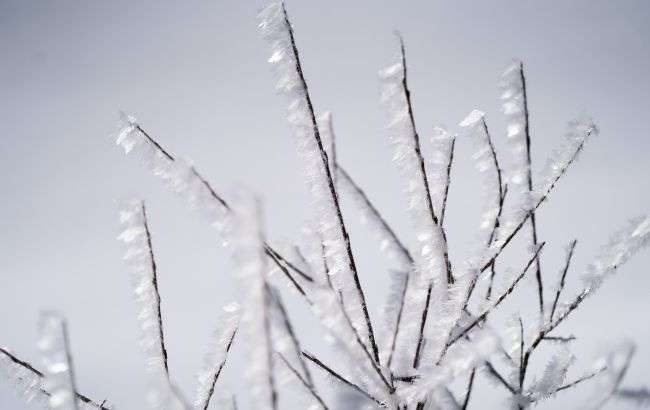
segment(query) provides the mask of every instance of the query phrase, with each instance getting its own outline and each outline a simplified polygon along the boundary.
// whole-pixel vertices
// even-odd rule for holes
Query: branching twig
[[[326,365],[320,360],[311,354],[307,352],[303,351],[302,353],[306,358],[339,381],[356,391],[360,393],[364,396],[370,400],[383,407],[383,403],[379,400],[373,396],[357,385],[348,380],[335,371],[330,367]]]
[[[560,283],[555,296],[550,314],[549,321],[552,322],[561,293],[565,285],[565,279],[573,256],[575,247],[577,243],[577,239],[575,239],[570,243],[569,249],[561,275]]]
[[[370,345],[373,351],[376,363],[379,363],[379,354],[371,322],[363,289],[360,282],[354,257],[352,251],[349,235],[343,219],[342,213],[340,208],[338,195],[336,191],[327,153],[323,145],[318,127],[315,113],[308,87],[302,68],[299,54],[294,35],[293,29],[289,20],[285,5],[282,3],[282,10],[288,32],[295,63],[295,69],[303,88],[305,101],[309,112],[313,135],[319,151],[322,162],[323,171],[327,180],[332,202],[335,209],[340,233],[344,241],[346,249],[349,269],[353,277],[360,303],[364,314]]]
[[[0,353],[4,354],[11,362],[18,366],[26,370],[41,379],[44,377],[44,374],[40,371],[33,367],[30,363],[20,359],[16,356],[4,348],[0,347]],[[82,401],[84,403],[92,406],[97,408],[101,410],[110,410],[105,404],[106,400],[100,403],[91,399],[75,390],[75,394],[78,400]],[[46,395],[50,396],[49,392],[41,388],[41,392]]]
[[[161,299],[158,284],[157,266],[155,261],[150,230],[148,224],[148,220],[144,200],[141,204],[141,208],[143,219],[143,224],[145,231],[147,246],[151,265],[152,279],[152,284],[156,299],[155,301],[156,317],[157,317],[160,345],[161,352],[164,370],[167,377],[169,380],[168,356],[165,344],[161,308]]]

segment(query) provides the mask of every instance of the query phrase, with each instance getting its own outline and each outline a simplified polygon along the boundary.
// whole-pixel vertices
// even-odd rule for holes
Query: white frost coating
[[[70,410],[78,410],[77,399],[76,401],[74,378],[64,319],[56,313],[45,312],[40,315],[39,331],[40,335],[38,346],[41,353],[44,372],[43,389],[50,393],[48,404],[51,409]]]
[[[481,236],[480,239],[481,246],[490,246],[491,242],[491,234],[498,216],[501,192],[502,188],[498,170],[493,154],[493,148],[490,142],[483,112],[474,109],[459,125],[464,129],[464,134],[472,140],[474,147],[474,151],[472,158],[475,162],[476,169],[482,174],[483,180],[483,212],[480,227]]]
[[[160,301],[154,286],[154,278],[153,263],[150,246],[148,240],[142,201],[134,200],[125,204],[120,211],[120,220],[123,230],[117,238],[126,245],[124,259],[131,273],[134,293],[138,309],[137,317],[140,324],[140,344],[144,354],[148,372],[155,375],[164,373],[164,362],[161,336],[162,332],[158,318]]]
[[[223,307],[218,326],[214,333],[212,342],[208,349],[204,359],[204,367],[199,373],[197,379],[197,387],[196,398],[194,404],[196,409],[206,409],[214,392],[215,384],[223,369],[230,348],[235,336],[239,322],[240,308],[238,304],[234,302]]]
[[[438,216],[442,214],[442,206],[448,177],[447,173],[452,152],[452,147],[455,140],[456,136],[449,133],[444,127],[436,126],[430,139],[433,153],[427,164],[427,168],[431,197]]]
[[[227,224],[230,216],[227,207],[214,196],[210,189],[196,172],[191,162],[183,159],[170,157],[158,146],[144,135],[139,128],[137,121],[134,117],[121,113],[121,124],[115,138],[115,143],[122,148],[127,155],[137,154],[150,169],[153,175],[159,178],[171,190],[188,201],[191,207],[200,210],[209,223],[221,232]]]
[[[584,145],[590,138],[599,135],[599,130],[596,124],[589,117],[584,117],[573,120],[568,123],[564,144],[558,149],[554,150],[547,162],[541,174],[541,180],[544,184],[542,190],[538,191],[538,195],[544,195],[567,168],[571,162],[575,160],[583,149]]]
[[[42,385],[42,377],[38,374],[12,361],[11,358],[2,351],[0,351],[0,378],[7,380],[12,384],[17,395],[28,403],[34,403],[43,407],[47,407],[48,397],[43,390]],[[8,350],[3,347],[2,350]]]
[[[397,269],[404,271],[409,271],[412,267],[413,261],[409,253],[400,243],[389,225],[386,224],[377,210],[354,183],[347,172],[341,168],[338,168],[338,178],[337,182],[340,189],[351,197],[359,209],[361,216],[361,222],[369,227],[378,241],[380,250],[397,263]]]
[[[515,61],[512,65],[508,67],[502,75],[501,83],[503,106],[503,110],[507,119],[507,140],[512,152],[511,161],[507,170],[508,174],[509,184],[516,193],[523,193],[528,191],[528,176],[530,169],[530,164],[528,160],[528,151],[525,128],[527,120],[525,110],[523,75],[522,71],[523,67],[521,61]]]
[[[405,73],[405,69],[401,61],[381,71],[380,71],[382,103],[387,107],[389,118],[388,130],[395,153],[393,159],[397,164],[406,183],[406,193],[408,211],[411,217],[417,240],[417,250],[414,254],[415,268],[413,279],[409,281],[409,288],[407,292],[411,295],[404,309],[404,322],[399,341],[400,353],[397,364],[405,371],[411,366],[418,342],[421,314],[424,307],[429,286],[434,281],[434,288],[446,286],[446,273],[444,256],[446,247],[441,228],[433,221],[428,205],[429,199],[419,159],[416,154],[415,131],[409,117],[406,94],[402,83]]]
[[[456,343],[449,348],[443,360],[439,366],[429,366],[421,368],[421,377],[412,384],[398,391],[398,395],[402,398],[402,403],[415,403],[421,400],[430,392],[435,389],[448,385],[462,375],[481,365],[490,355],[494,353],[498,346],[498,340],[492,333],[486,330],[481,330],[474,333],[470,341],[463,340]]]
[[[235,211],[236,217],[233,222],[229,236],[232,240],[232,251],[236,270],[243,292],[243,309],[241,321],[242,339],[247,345],[249,354],[247,358],[248,367],[246,373],[250,390],[250,399],[255,408],[262,410],[276,410],[276,394],[272,359],[273,349],[271,341],[271,325],[269,307],[270,301],[266,286],[266,276],[268,272],[267,260],[264,253],[261,210],[259,204],[256,199],[245,193],[239,193],[236,198]]]
[[[527,395],[531,400],[536,401],[546,399],[556,392],[557,389],[563,385],[569,368],[575,361],[575,357],[568,349],[563,348],[553,356],[547,364],[542,377],[532,383],[528,390]]]
[[[650,217],[646,216],[642,216],[631,220],[626,227],[614,234],[607,245],[603,247],[595,260],[587,268],[583,278],[585,286],[585,292],[591,293],[597,289],[605,278],[613,274],[619,266],[625,263],[636,253],[650,244]]]
[[[285,18],[283,7],[280,3],[274,3],[262,11],[259,16],[259,29],[271,47],[271,57],[269,61],[273,66],[277,81],[276,88],[289,100],[288,119],[294,128],[298,145],[298,152],[304,163],[306,179],[312,195],[313,211],[317,216],[318,230],[325,246],[325,253],[329,267],[329,274],[337,290],[341,291],[346,302],[346,309],[357,331],[368,345],[369,335],[362,309],[363,303],[354,283],[350,257],[347,251],[347,241],[344,235],[342,221],[339,217],[335,196],[330,187],[328,177],[329,163],[326,167],[317,142],[312,115],[309,108],[307,91],[296,68],[298,62],[291,43],[290,28]],[[321,139],[323,150],[327,149]]]

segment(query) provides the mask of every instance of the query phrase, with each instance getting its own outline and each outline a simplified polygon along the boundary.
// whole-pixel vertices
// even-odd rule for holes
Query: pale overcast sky
[[[216,236],[182,200],[171,194],[133,158],[126,158],[111,142],[120,109],[131,113],[172,152],[191,159],[225,195],[242,184],[258,191],[264,201],[268,232],[273,241],[296,240],[309,219],[308,198],[291,130],[285,119],[285,100],[275,92],[265,44],[257,31],[256,14],[262,1],[48,1],[0,1],[0,192],[0,344],[39,366],[36,326],[39,310],[56,308],[68,316],[79,389],[97,399],[107,397],[120,409],[144,408],[143,360],[137,342],[137,324],[128,273],[121,260],[116,201],[137,196],[147,200],[158,263],[172,376],[187,395],[193,396],[196,376],[218,309],[238,294],[227,253],[219,247]],[[541,237],[548,242],[542,265],[553,282],[565,244],[578,237],[575,278],[612,231],[633,217],[650,211],[650,147],[648,119],[650,90],[650,3],[644,0],[598,1],[288,1],[288,7],[317,109],[333,111],[341,162],[354,174],[403,237],[411,239],[398,173],[391,159],[384,111],[379,102],[378,69],[393,63],[397,53],[393,30],[399,29],[405,38],[417,121],[422,135],[429,136],[436,123],[453,127],[474,107],[485,111],[502,149],[505,124],[498,99],[498,76],[514,57],[524,60],[528,79],[535,169],[561,140],[567,121],[585,112],[601,127],[601,136],[595,139],[538,216]],[[602,348],[628,337],[639,346],[625,385],[637,386],[650,381],[649,263],[650,254],[642,253],[601,289],[562,330],[576,336],[577,365],[571,375],[579,375]],[[448,217],[451,255],[459,265],[473,244],[480,197],[470,158],[471,144],[460,142]],[[345,209],[373,319],[380,322],[380,308],[388,283],[386,265],[352,208]],[[309,349],[331,357],[303,304],[286,296]],[[506,395],[481,378],[474,408],[500,408]],[[235,357],[224,373],[224,384],[240,393],[243,357]],[[32,409],[15,398],[10,385],[0,380],[0,410]],[[575,408],[587,390],[559,397],[544,408]],[[511,312],[534,298],[533,282],[528,282],[509,308]],[[300,409],[300,405],[284,400],[281,408]]]

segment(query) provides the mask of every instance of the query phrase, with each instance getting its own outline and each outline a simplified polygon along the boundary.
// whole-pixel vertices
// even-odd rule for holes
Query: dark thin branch
[[[394,230],[372,202],[370,200],[364,190],[360,187],[346,170],[339,164],[337,164],[337,169],[340,177],[346,180],[353,189],[359,196],[363,200],[364,204],[367,208],[381,225],[383,230],[389,235],[392,241],[397,247],[402,256],[412,264],[414,260],[408,249],[399,238]]]
[[[164,371],[169,381],[168,356],[165,344],[162,315],[161,310],[161,299],[158,284],[157,266],[155,261],[150,230],[148,224],[148,220],[144,200],[141,204],[141,209],[146,237],[148,250],[151,263],[152,279],[152,283],[156,297],[155,304],[158,326],[161,353],[163,361]]]
[[[576,337],[574,336],[563,337],[559,336],[546,336],[542,338],[543,341],[558,342],[566,343],[569,342],[576,340]]]
[[[305,280],[310,281],[308,282],[313,282],[313,278],[305,273],[304,271],[300,269],[287,259],[280,254],[267,243],[265,243],[265,249],[272,253],[274,257],[300,276]]]
[[[504,377],[499,373],[489,361],[485,361],[485,365],[489,373],[505,387],[514,395],[518,394],[517,393],[517,390],[508,383]]]
[[[543,195],[538,200],[532,210],[535,211],[548,199],[548,197],[553,190],[557,183],[576,160],[580,153],[584,148],[586,137],[579,145],[574,152],[571,157],[546,189]],[[498,247],[495,253],[489,260],[485,262],[481,269],[481,272],[485,271],[509,244],[526,223],[531,216],[531,212],[527,212],[526,214],[513,230],[508,235]],[[586,134],[587,138],[591,133],[591,131]]]
[[[293,29],[288,17],[284,2],[282,6],[284,17],[290,40],[291,46],[295,61],[295,68],[304,91],[304,97],[309,113],[312,126],[313,136],[318,147],[322,162],[323,170],[327,180],[332,202],[335,209],[341,236],[345,242],[349,267],[351,273],[354,281],[361,306],[364,314],[370,345],[373,351],[376,363],[379,363],[379,354],[372,326],[364,293],[360,281],[354,257],[352,251],[350,240],[343,218],[329,163],[328,155],[324,148],[318,127],[314,109],[309,92],[308,86],[302,68],[300,58],[295,39]]]
[[[63,346],[67,363],[68,363],[68,370],[70,379],[70,383],[72,391],[75,392],[77,391],[76,378],[70,344],[69,334],[66,320],[61,317],[61,329],[63,341]],[[73,403],[75,409],[78,410],[78,404],[76,400],[74,400]]]
[[[302,354],[309,360],[323,370],[345,385],[360,393],[367,398],[383,407],[384,406],[382,402],[373,396],[357,385],[351,382],[345,378],[328,366],[326,365],[320,360],[307,352],[303,351]]]
[[[512,283],[509,288],[502,293],[492,306],[487,309],[470,324],[452,338],[450,340],[446,345],[449,346],[456,342],[467,334],[472,329],[485,319],[489,313],[502,303],[513,291],[518,283],[521,281],[532,264],[539,256],[541,251],[546,243],[542,242],[538,247],[535,253],[529,260],[521,273]]]
[[[373,369],[377,374],[387,389],[391,394],[396,390],[388,381],[384,375],[376,362],[374,361],[372,356],[356,332],[354,332],[354,327],[350,318],[344,308],[342,312],[346,321],[353,332],[357,343],[365,354]],[[339,291],[339,297],[343,306],[344,302],[342,292]]]
[[[4,348],[0,347],[0,353],[4,354],[10,361],[16,365],[21,367],[31,373],[35,376],[40,378],[44,378],[44,374],[40,371],[33,367],[30,363],[20,359],[16,356]],[[101,403],[97,402],[82,394],[76,391],[75,392],[76,398],[84,403],[92,406],[97,408],[101,410],[111,410],[105,405],[106,399]],[[51,395],[49,392],[41,388],[40,391],[47,396]]]
[[[523,322],[520,315],[518,319],[520,334],[520,342],[519,351],[520,355],[519,360],[519,392],[523,391],[523,378],[522,376],[524,372],[523,370],[524,356],[524,331]]]
[[[380,224],[383,230],[391,239],[404,259],[408,262],[409,266],[413,266],[414,260],[408,249],[398,237],[393,229],[369,198],[362,188],[357,184],[346,170],[339,164],[337,164],[337,170],[340,177],[344,179],[362,200],[365,206],[373,216]],[[402,315],[404,306],[406,290],[410,279],[410,274],[405,275],[403,291],[401,294],[396,322],[393,331],[393,336],[386,366],[390,367],[393,357],[397,339],[402,320]]]
[[[464,400],[461,408],[462,410],[466,410],[468,406],[470,400],[471,394],[473,388],[476,372],[476,368],[473,368],[470,374],[470,375],[466,391]]]
[[[549,321],[552,322],[554,317],[558,301],[559,301],[560,295],[565,285],[565,279],[573,256],[575,247],[577,243],[577,239],[574,239],[571,243],[569,249],[561,276],[560,284],[556,292],[552,307],[550,314]]]
[[[528,190],[529,194],[533,192],[532,166],[531,153],[531,142],[529,122],[529,111],[528,106],[526,80],[524,72],[523,62],[520,62],[519,70],[522,87],[522,91],[524,115],[524,129],[526,140],[527,180]],[[540,260],[538,258],[535,263],[535,272],[538,288],[538,294],[540,314],[543,319],[544,315],[544,298],[542,277]],[[538,237],[535,211],[533,210],[530,215],[531,231],[531,239],[533,247],[538,245]]]
[[[397,343],[397,339],[402,321],[403,312],[406,298],[406,293],[409,285],[410,277],[410,273],[404,274],[404,282],[402,290],[400,294],[400,299],[395,326],[393,330],[393,336],[392,334],[391,344],[387,361],[386,366],[390,369],[394,355]]]
[[[426,324],[433,285],[431,281],[428,288],[424,307],[422,313],[420,324],[418,343],[416,347],[416,350],[413,361],[413,367],[416,368],[419,366],[421,354],[424,344],[423,345],[424,337],[424,329]]]
[[[216,384],[225,365],[228,357],[229,352],[236,336],[238,328],[236,327],[233,331],[226,346],[225,354],[223,359],[219,365],[217,370],[212,379],[206,401],[205,402],[202,407],[203,410],[207,410],[209,406],[212,397],[214,393]]]
[[[294,330],[287,311],[281,299],[279,292],[267,285],[267,289],[273,298],[282,318],[282,321],[285,328],[297,355],[299,363],[305,375],[306,380],[311,388],[315,388],[311,374],[302,357],[300,343]]]
[[[324,410],[328,410],[327,406],[322,399],[315,389],[313,383],[305,379],[290,363],[281,353],[276,351],[276,354],[278,354],[287,367],[293,373],[296,378],[298,378],[303,385],[310,393],[314,398],[321,406]],[[300,355],[300,359],[302,363],[302,355]]]
[[[273,262],[287,278],[293,286],[306,300],[310,305],[312,301],[307,297],[306,293],[302,287],[297,281],[291,274],[288,270],[286,266],[277,258],[275,253],[269,247],[265,247],[264,252]]]
[[[569,389],[575,386],[596,376],[605,370],[606,370],[606,366],[591,373],[559,387],[554,393]]]
[[[444,227],[444,221],[446,213],[447,202],[448,196],[451,180],[451,170],[453,162],[454,156],[456,137],[454,136],[451,143],[450,153],[447,164],[446,173],[445,189],[444,190],[443,197],[440,214],[440,225]]]
[[[190,169],[193,175],[203,184],[210,194],[210,196],[228,211],[232,211],[232,209],[226,200],[219,194],[216,191],[207,180],[207,179],[198,172],[193,165]],[[164,156],[171,161],[175,163],[176,159],[169,152],[163,148],[161,144],[152,137],[138,124],[136,124],[136,129],[141,132],[150,143]],[[268,244],[265,244],[269,251],[279,260],[285,263],[287,267],[308,281],[313,281],[313,279],[303,271],[299,269],[282,256]],[[295,279],[292,278],[284,268],[283,271],[292,283],[292,284],[296,285]],[[301,289],[298,289],[301,294],[305,295]]]
[[[402,85],[405,96],[409,118],[413,132],[414,148],[416,157],[417,157],[426,193],[426,198],[428,210],[434,225],[438,226],[441,231],[444,244],[444,253],[447,281],[448,285],[454,283],[454,278],[451,269],[451,265],[449,259],[447,247],[447,241],[445,232],[437,217],[433,206],[429,184],[424,159],[421,150],[419,137],[415,123],[410,91],[408,87],[405,47],[403,39],[399,33],[397,35],[400,43],[401,61],[403,72]]]

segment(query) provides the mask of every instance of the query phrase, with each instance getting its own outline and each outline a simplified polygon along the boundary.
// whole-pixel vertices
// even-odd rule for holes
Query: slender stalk
[[[517,393],[517,390],[512,386],[506,380],[494,367],[489,361],[486,361],[485,364],[487,369],[489,373],[495,377],[497,381],[498,381],[507,389],[514,395],[518,394]]]
[[[451,180],[451,170],[453,162],[454,156],[456,137],[453,137],[451,145],[449,158],[447,163],[446,176],[445,186],[441,208],[440,215],[440,225],[444,227],[444,221],[446,213],[447,202],[448,196]]]
[[[332,202],[336,211],[336,215],[338,222],[338,226],[346,247],[349,269],[352,275],[363,312],[368,334],[370,345],[373,351],[376,363],[379,363],[379,354],[372,326],[364,293],[360,281],[354,257],[352,251],[349,235],[346,228],[340,207],[338,195],[336,191],[327,153],[324,148],[318,127],[314,108],[311,99],[308,87],[302,68],[298,49],[295,40],[293,29],[289,20],[284,2],[282,8],[295,61],[295,68],[304,91],[304,97],[309,113],[312,126],[313,136],[318,147],[322,163],[323,170],[327,180]]]
[[[504,291],[497,299],[494,304],[487,309],[480,315],[474,319],[471,324],[466,327],[448,341],[447,346],[449,346],[456,342],[467,334],[471,330],[483,321],[489,313],[497,307],[512,293],[516,286],[523,278],[528,270],[535,260],[539,257],[540,253],[543,248],[545,243],[541,243],[533,256],[531,257],[522,271],[512,283],[509,288]]]
[[[42,379],[45,375],[43,373],[35,368],[28,362],[22,360],[4,348],[0,347],[0,352],[7,357],[10,361],[16,365],[21,367],[36,376]],[[101,410],[110,410],[105,405],[106,400],[100,403],[91,399],[75,390],[75,394],[78,400],[82,401],[84,403],[92,406],[97,408]],[[51,395],[49,392],[41,388],[41,392],[47,396]]]
[[[280,357],[284,363],[290,370],[294,375],[303,385],[305,387],[321,406],[323,410],[328,410],[327,406],[322,399],[315,389],[313,383],[305,379],[290,363],[280,352],[276,352]]]
[[[605,370],[606,370],[606,366],[591,373],[559,387],[554,393],[569,389],[575,386],[596,376]]]
[[[235,328],[226,346],[225,354],[222,362],[220,363],[216,373],[214,375],[211,382],[209,392],[206,400],[202,407],[203,410],[207,410],[209,406],[212,397],[214,393],[216,384],[225,365],[228,357],[228,354],[234,341],[238,329]]]
[[[323,370],[345,385],[360,393],[367,398],[372,401],[381,406],[383,406],[383,403],[360,387],[342,376],[313,355],[307,352],[303,351],[302,354],[309,360]]]
[[[385,386],[391,395],[395,390],[394,386],[390,383],[388,381],[375,361],[363,342],[361,340],[356,332],[353,332],[357,343],[365,354],[373,369],[377,374],[382,382]],[[352,322],[344,308],[342,312],[350,328],[354,329]],[[343,305],[343,296],[341,292],[339,292],[339,297]]]
[[[356,193],[363,202],[365,206],[368,210],[379,223],[382,229],[390,238],[392,242],[396,247],[401,256],[410,266],[414,266],[414,260],[408,249],[399,238],[394,230],[372,202],[363,189],[359,186],[345,169],[338,163],[336,167],[340,178],[344,179]],[[404,280],[404,285],[400,298],[398,312],[388,357],[387,362],[387,368],[391,365],[395,350],[400,327],[401,326],[406,292],[410,278],[410,274],[406,274]]]
[[[157,267],[154,256],[152,241],[145,204],[143,200],[141,204],[141,210],[143,218],[143,223],[147,242],[147,246],[151,263],[152,279],[152,284],[156,298],[155,302],[156,306],[155,306],[159,332],[160,348],[163,361],[163,365],[166,377],[169,381],[168,355],[166,350],[163,327],[163,322],[161,308],[161,299],[158,284],[158,278]]]
[[[265,287],[273,298],[276,306],[281,315],[283,324],[285,328],[297,355],[299,363],[305,375],[306,380],[309,384],[310,387],[315,388],[311,374],[302,357],[300,343],[289,318],[288,313],[281,299],[279,292],[269,286]]]
[[[193,165],[190,169],[193,175],[203,184],[210,194],[211,197],[227,210],[232,212],[232,209],[228,203],[211,185],[204,176],[199,173]],[[136,128],[158,152],[172,162],[176,162],[176,158],[138,124],[134,124]],[[288,268],[308,281],[314,281],[311,277],[291,263],[287,259],[282,256],[268,244],[265,244],[269,251],[268,256],[271,257],[271,253],[280,261],[284,262]],[[278,265],[285,275],[303,296],[305,295],[304,291],[297,284],[288,271],[279,264],[277,260],[274,260],[274,264]]]
[[[402,86],[405,96],[410,123],[413,131],[414,149],[416,157],[418,161],[423,183],[426,193],[426,198],[428,210],[431,218],[434,225],[439,227],[443,239],[444,247],[444,255],[447,280],[448,284],[454,283],[454,278],[452,272],[448,254],[446,234],[436,215],[432,202],[430,188],[424,160],[421,150],[420,141],[415,122],[410,91],[408,87],[407,70],[405,48],[404,42],[402,36],[397,34],[400,43],[401,61],[403,71]]]
[[[577,244],[577,239],[574,239],[571,243],[569,249],[561,276],[560,284],[556,292],[552,307],[550,314],[549,321],[552,322],[554,317],[558,301],[559,301],[560,295],[565,285],[565,279],[573,256],[576,244]]]
[[[473,368],[470,374],[465,396],[461,409],[466,410],[468,406],[470,400],[471,394],[473,387],[474,382],[476,373],[476,368]]]
[[[74,368],[73,359],[71,352],[69,335],[67,323],[66,319],[61,319],[61,329],[63,340],[63,347],[68,365],[68,370],[70,377],[70,383],[72,391],[75,392],[77,391],[76,376]],[[76,400],[73,401],[74,408],[78,410],[79,408],[78,404]]]

